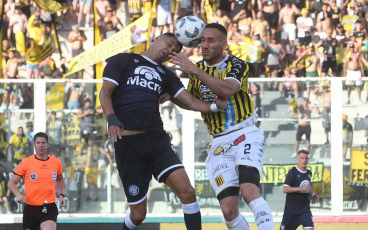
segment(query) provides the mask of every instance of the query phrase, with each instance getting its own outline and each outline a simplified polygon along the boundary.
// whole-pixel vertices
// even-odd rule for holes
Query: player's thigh
[[[49,220],[42,222],[40,225],[41,230],[56,230],[56,226],[57,226],[56,222],[55,222],[52,220]]]
[[[292,214],[284,213],[284,214],[280,228],[280,230],[296,230],[299,225],[300,225],[299,220],[299,219],[298,215],[294,214]]]

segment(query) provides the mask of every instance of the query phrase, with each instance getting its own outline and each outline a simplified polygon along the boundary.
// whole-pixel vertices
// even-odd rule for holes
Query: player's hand
[[[66,202],[63,196],[61,195],[57,198],[59,199],[59,203],[61,207],[65,207],[66,206]]]
[[[223,110],[228,108],[228,100],[216,97],[215,102],[218,109]]]
[[[118,127],[120,126],[110,126],[108,129],[108,138],[115,141],[116,142],[117,140],[122,138],[122,134],[124,130],[125,129]]]
[[[179,54],[174,52],[168,56],[170,56],[171,60],[168,61],[176,66],[172,68],[180,70],[188,74],[194,74],[194,70],[197,68],[189,58],[184,54]]]
[[[315,201],[315,202],[319,203],[319,197],[318,193],[314,193],[313,198]]]
[[[20,203],[21,204],[25,204],[26,203],[26,199],[25,195],[21,194],[20,196],[16,196],[16,202]]]
[[[301,187],[302,191],[309,191],[307,192],[311,191],[312,187],[308,184],[306,185],[305,185]]]
[[[170,94],[168,93],[163,93],[159,98],[159,103],[162,104],[166,102],[166,101],[170,101],[172,98]]]

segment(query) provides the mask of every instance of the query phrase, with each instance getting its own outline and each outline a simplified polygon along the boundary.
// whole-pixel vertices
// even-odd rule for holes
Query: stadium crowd
[[[228,53],[242,58],[250,65],[250,78],[306,78],[336,76],[350,78],[346,83],[348,99],[345,103],[365,104],[367,100],[361,97],[361,91],[367,87],[360,78],[368,75],[368,5],[366,0],[178,0],[159,0],[155,7],[151,0],[96,0],[95,4],[90,0],[58,0],[66,9],[57,13],[47,13],[30,0],[8,0],[4,6],[2,52],[3,57],[2,66],[2,79],[53,79],[62,78],[68,71],[67,59],[61,55],[57,61],[51,57],[56,48],[53,37],[52,24],[56,25],[56,31],[67,31],[70,51],[72,58],[84,51],[83,44],[86,40],[92,40],[84,32],[94,26],[93,9],[97,9],[97,18],[102,40],[108,38],[134,21],[152,8],[156,9],[156,17],[153,21],[149,41],[166,31],[173,32],[174,26],[179,19],[187,15],[195,15],[202,18],[205,23],[220,23],[228,29]],[[100,108],[94,108],[94,92],[89,92],[83,84],[72,84],[65,88],[64,108],[73,112],[50,112],[47,117],[47,132],[50,137],[51,154],[61,156],[67,173],[66,181],[69,189],[80,200],[82,183],[88,183],[88,192],[87,201],[98,200],[97,179],[108,165],[113,165],[113,153],[112,144],[106,141],[106,124]],[[279,91],[280,97],[303,98],[306,103],[313,94],[313,102],[317,106],[308,112],[316,117],[325,117],[328,124],[331,102],[329,86],[325,81],[278,81],[262,84],[252,83],[250,93],[254,100],[257,113],[261,116],[261,99],[265,91]],[[27,132],[20,126],[15,134],[7,141],[7,126],[1,124],[0,141],[0,151],[4,160],[7,156],[7,152],[12,152],[13,164],[32,154],[32,122],[28,122],[26,126]],[[33,109],[34,86],[29,83],[7,83],[0,86],[1,100],[1,111],[21,109]],[[184,47],[183,51],[195,62],[201,59],[200,48],[190,48]],[[146,32],[145,28],[132,28],[134,43],[145,42],[141,34]],[[358,101],[350,101],[350,93],[355,86],[358,96]],[[85,79],[84,72],[73,74],[72,78]],[[9,197],[7,190],[2,189],[1,197]],[[103,166],[96,164],[99,158],[105,160]],[[186,78],[185,74],[177,71],[179,77]],[[5,124],[5,112],[2,118],[0,122]],[[76,183],[76,171],[81,179]],[[326,135],[328,144],[328,125],[326,125]],[[1,182],[5,178],[0,178],[0,188],[5,186]],[[9,205],[5,205],[6,211],[10,212]],[[85,173],[87,182],[82,182]],[[75,211],[81,204],[76,203]]]

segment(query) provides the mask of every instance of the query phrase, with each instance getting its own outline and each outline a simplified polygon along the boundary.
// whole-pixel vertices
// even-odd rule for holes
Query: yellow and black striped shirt
[[[222,111],[214,113],[202,113],[202,117],[211,135],[218,134],[243,121],[254,114],[254,106],[251,98],[249,95],[248,84],[249,66],[241,60],[231,55],[226,55],[224,59],[219,63],[209,67],[203,60],[195,64],[205,72],[218,79],[224,80],[227,79],[234,79],[240,82],[241,86],[241,90],[239,91],[229,99],[229,108]],[[194,76],[190,74],[189,79],[188,91],[195,97],[206,102],[214,102],[215,98],[215,94],[210,89]]]

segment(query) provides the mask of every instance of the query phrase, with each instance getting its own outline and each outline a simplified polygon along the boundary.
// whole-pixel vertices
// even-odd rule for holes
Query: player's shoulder
[[[47,159],[51,162],[61,163],[60,159],[56,157],[49,155],[49,159]]]
[[[242,68],[247,68],[248,66],[248,64],[244,61],[232,55],[228,55],[228,59],[227,60],[229,64],[230,62],[233,67]]]

